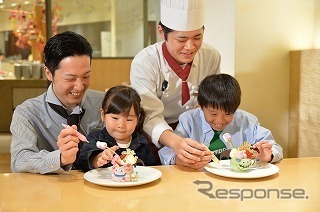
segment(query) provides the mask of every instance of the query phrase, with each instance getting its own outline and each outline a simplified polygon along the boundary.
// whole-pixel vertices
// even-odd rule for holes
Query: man
[[[146,112],[146,119],[144,130],[158,148],[164,145],[173,149],[177,155],[175,163],[180,164],[188,163],[188,166],[193,166],[198,167],[198,163],[206,163],[211,160],[213,156],[211,152],[194,140],[187,138],[183,138],[175,134],[172,130],[176,125],[180,114],[195,107],[197,103],[197,89],[202,79],[211,74],[215,74],[220,73],[220,55],[217,50],[210,46],[203,43],[204,25],[204,8],[205,0],[161,0],[161,20],[158,27],[158,31],[160,35],[165,41],[147,47],[137,54],[133,60],[130,73],[131,86],[136,89],[142,99],[142,104]]]
[[[11,151],[11,168],[13,172],[28,172],[45,174],[70,170],[76,161],[78,152],[84,142],[79,140],[79,133],[86,134],[96,127],[102,128],[103,124],[100,119],[100,115],[99,110],[104,96],[104,92],[89,90],[91,70],[92,48],[85,38],[73,32],[63,32],[52,37],[48,41],[44,49],[44,70],[48,80],[52,82],[48,88],[47,92],[35,98],[27,100],[17,107],[14,112],[10,129],[12,134]],[[72,127],[63,127],[63,124],[67,124]]]

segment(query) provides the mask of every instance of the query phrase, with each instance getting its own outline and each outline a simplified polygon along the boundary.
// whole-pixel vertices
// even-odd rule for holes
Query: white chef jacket
[[[194,108],[197,102],[197,97],[198,87],[201,81],[208,75],[220,73],[220,61],[221,57],[218,51],[210,45],[203,43],[196,55],[193,61],[189,76],[187,80],[190,92],[190,99],[185,105],[181,106],[181,89],[182,81],[170,67],[165,59],[163,55],[162,48],[163,41],[149,46],[140,51],[134,58],[131,65],[130,76],[131,85],[140,95],[143,107],[146,112],[146,118],[144,126],[144,130],[151,138],[153,143],[160,148],[159,137],[167,129],[173,130],[168,124],[177,122],[179,115],[186,111]],[[163,90],[163,84],[166,80],[168,86]]]

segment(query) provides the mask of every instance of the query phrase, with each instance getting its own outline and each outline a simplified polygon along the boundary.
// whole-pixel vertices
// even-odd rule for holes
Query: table
[[[299,158],[285,159],[276,164],[280,169],[279,173],[269,177],[254,179],[234,179],[217,176],[204,170],[197,171],[185,167],[175,166],[158,166],[152,167],[162,171],[162,178],[148,184],[132,187],[115,188],[96,185],[86,181],[83,177],[84,173],[76,170],[59,174],[44,175],[25,173],[6,173],[0,174],[0,211],[90,211],[122,211],[126,210],[143,211],[226,211],[269,211],[284,209],[291,211],[319,211],[320,192],[320,156],[311,158]],[[271,189],[280,191],[280,198],[273,196],[266,198],[261,198],[261,191]],[[227,197],[222,191],[229,191],[229,197],[242,193],[243,201],[239,197],[231,199],[222,197]],[[257,192],[252,198],[246,198],[250,189]],[[297,191],[297,196],[304,198],[298,199],[293,197],[293,193]],[[213,194],[209,197],[205,192]],[[301,195],[301,191],[306,193]]]

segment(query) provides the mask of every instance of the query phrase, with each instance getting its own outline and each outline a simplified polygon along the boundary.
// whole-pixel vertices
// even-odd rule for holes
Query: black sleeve
[[[84,171],[86,172],[92,169],[93,169],[93,167],[90,161],[91,157],[96,155],[103,151],[103,150],[100,149],[96,147],[96,140],[91,138],[93,137],[89,134],[87,137],[89,143],[84,143],[81,149],[80,150],[79,155],[77,159],[74,163],[73,165],[75,169],[79,169]]]

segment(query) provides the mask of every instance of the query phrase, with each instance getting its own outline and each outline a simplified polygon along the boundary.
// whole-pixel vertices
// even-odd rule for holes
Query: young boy
[[[180,115],[179,119],[179,123],[175,131],[175,133],[183,137],[187,137],[196,140],[200,143],[202,143],[210,149],[216,157],[220,158],[220,154],[231,147],[223,137],[224,134],[229,133],[232,138],[232,144],[234,148],[239,147],[245,140],[254,146],[252,148],[258,148],[259,152],[256,157],[261,161],[266,162],[275,162],[283,159],[283,151],[280,145],[275,142],[270,130],[260,126],[257,117],[245,111],[238,109],[241,101],[241,89],[236,79],[228,74],[209,75],[200,83],[198,97],[198,102],[200,107],[186,112]],[[172,149],[168,147],[163,147],[159,152],[159,156],[162,164],[166,165],[173,164],[188,166],[188,164],[180,160]],[[209,161],[203,159],[203,163],[198,163],[196,169],[203,168]]]

